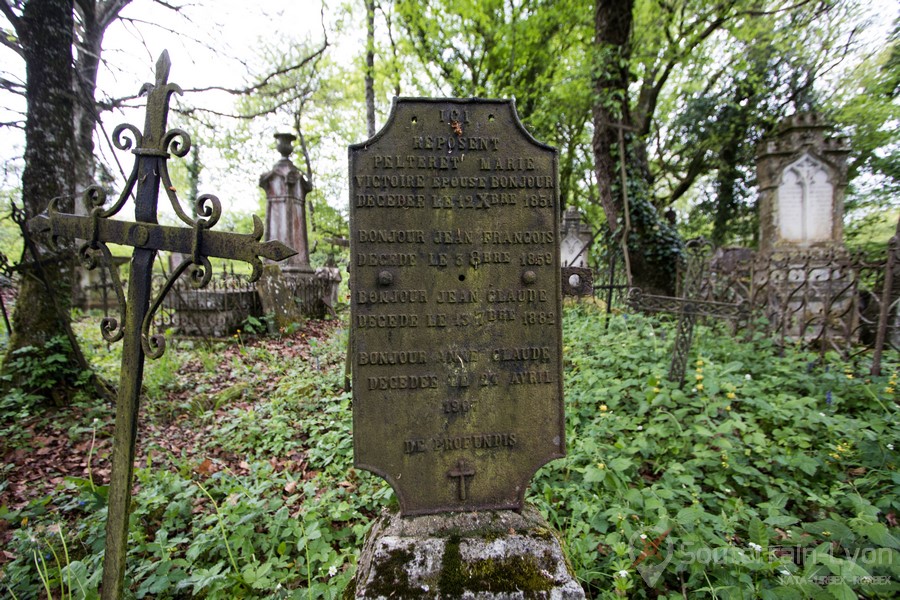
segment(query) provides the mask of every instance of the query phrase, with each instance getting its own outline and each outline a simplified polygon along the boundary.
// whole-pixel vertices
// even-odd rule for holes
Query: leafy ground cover
[[[870,378],[864,354],[848,364],[794,347],[781,354],[765,339],[743,340],[724,331],[699,326],[691,382],[682,389],[666,381],[672,325],[636,315],[616,315],[606,330],[601,313],[588,304],[568,308],[564,322],[568,457],[548,465],[536,475],[528,497],[561,533],[575,571],[591,597],[682,598],[819,598],[896,597],[900,589],[900,560],[897,517],[900,507],[900,477],[894,445],[899,442],[896,362],[882,377]],[[342,391],[345,327],[329,321],[277,338],[238,338],[212,346],[181,342],[148,367],[128,562],[131,594],[138,598],[337,598],[353,573],[356,556],[372,518],[393,501],[391,490],[374,476],[352,469],[350,394]],[[102,552],[112,408],[84,397],[71,409],[50,414],[2,404],[3,481],[0,485],[0,593],[17,598],[96,598]],[[111,380],[118,365],[117,348],[107,349],[91,326],[80,328],[95,365]]]

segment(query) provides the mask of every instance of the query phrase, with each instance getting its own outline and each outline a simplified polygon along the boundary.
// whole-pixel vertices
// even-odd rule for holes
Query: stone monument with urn
[[[266,194],[265,239],[276,239],[289,240],[297,254],[280,265],[267,264],[257,287],[263,312],[274,315],[276,328],[283,328],[294,322],[302,322],[305,316],[295,297],[297,289],[311,285],[315,278],[315,274],[309,263],[309,250],[306,221],[306,195],[313,189],[309,179],[291,160],[295,135],[288,133],[275,133],[276,147],[281,156],[272,169],[260,177],[259,184]]]

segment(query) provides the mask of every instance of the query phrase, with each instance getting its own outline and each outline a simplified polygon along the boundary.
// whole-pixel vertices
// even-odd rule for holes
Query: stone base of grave
[[[521,514],[510,511],[492,511],[404,517],[395,512],[385,512],[375,523],[367,538],[359,560],[356,578],[345,591],[343,597],[360,599],[417,598],[439,599],[464,598],[488,600],[541,599],[578,600],[586,598],[584,592],[573,576],[556,535],[536,509],[527,505]]]
[[[268,264],[263,267],[262,274],[256,287],[264,313],[274,317],[274,327],[276,331],[283,329],[294,323],[302,323],[306,320],[294,298],[294,287],[288,276],[278,265]],[[310,279],[313,274],[309,274]]]

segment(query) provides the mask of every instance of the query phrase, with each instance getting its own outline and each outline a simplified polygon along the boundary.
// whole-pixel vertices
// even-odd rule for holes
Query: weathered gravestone
[[[813,248],[834,248],[843,246],[843,202],[847,181],[847,160],[849,145],[847,138],[826,136],[828,125],[818,113],[799,113],[782,121],[773,134],[759,145],[757,154],[760,218],[759,246],[762,253],[780,249],[792,251]]]
[[[773,133],[759,145],[757,156],[760,225],[759,236],[760,256],[781,267],[754,274],[754,286],[768,288],[767,311],[772,321],[780,321],[783,337],[808,340],[852,338],[857,329],[858,315],[851,284],[857,275],[843,266],[849,259],[843,243],[843,201],[847,183],[847,163],[850,147],[848,138],[827,136],[829,125],[818,113],[798,113],[782,121]]]
[[[555,150],[534,140],[521,126],[512,101],[397,99],[385,128],[369,141],[350,147],[352,372],[355,464],[386,479],[397,493],[402,516],[392,516],[375,527],[360,562],[355,591],[357,597],[382,597],[390,587],[412,596],[455,597],[467,592],[514,591],[516,585],[573,598],[584,596],[566,568],[555,537],[533,522],[535,514],[522,515],[497,509],[523,510],[525,490],[536,469],[565,453],[562,387],[557,159]],[[442,513],[490,510],[467,520]],[[485,572],[487,560],[494,575],[479,583],[473,573]],[[514,579],[526,572],[540,580],[530,584]],[[513,530],[516,540],[503,540]]]

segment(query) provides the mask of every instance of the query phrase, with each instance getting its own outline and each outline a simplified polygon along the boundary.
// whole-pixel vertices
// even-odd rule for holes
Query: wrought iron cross
[[[678,318],[668,377],[669,381],[684,385],[684,376],[692,344],[694,325],[698,316],[731,319],[738,319],[747,316],[747,306],[742,303],[733,304],[702,300],[698,297],[703,278],[705,264],[709,249],[709,243],[701,239],[688,242],[686,249],[686,268],[683,280],[681,297],[672,297],[643,294],[639,288],[632,288],[629,292],[628,304],[636,309],[651,312],[664,312],[677,314]]]
[[[221,204],[216,196],[207,194],[196,198],[196,219],[183,209],[166,169],[170,153],[182,158],[190,151],[190,136],[181,129],[167,129],[169,102],[172,93],[182,93],[178,85],[167,82],[171,64],[168,53],[164,51],[156,64],[156,82],[144,85],[141,91],[148,94],[144,131],[127,123],[114,129],[113,142],[121,150],[130,150],[136,157],[132,171],[122,192],[111,207],[104,209],[105,192],[94,185],[84,192],[83,200],[88,216],[59,213],[55,199],[45,213],[28,222],[34,232],[47,231],[53,239],[63,238],[84,240],[78,251],[82,264],[90,269],[102,264],[114,282],[121,318],[105,317],[100,324],[103,337],[111,343],[124,338],[117,402],[101,599],[116,600],[123,597],[128,534],[128,523],[140,396],[145,355],[156,359],[165,351],[165,337],[150,334],[150,324],[163,299],[180,276],[187,271],[195,288],[204,287],[213,275],[209,257],[235,259],[250,263],[253,270],[251,281],[259,278],[262,266],[260,257],[280,261],[294,255],[294,251],[278,241],[262,242],[263,224],[254,214],[254,231],[250,235],[212,231],[221,214]],[[171,274],[157,297],[151,300],[151,279],[153,262],[158,251],[176,252],[189,256]],[[126,297],[107,243],[134,246]],[[164,189],[179,219],[190,227],[161,226],[156,221],[160,183]],[[135,222],[109,219],[121,210],[134,190]]]

